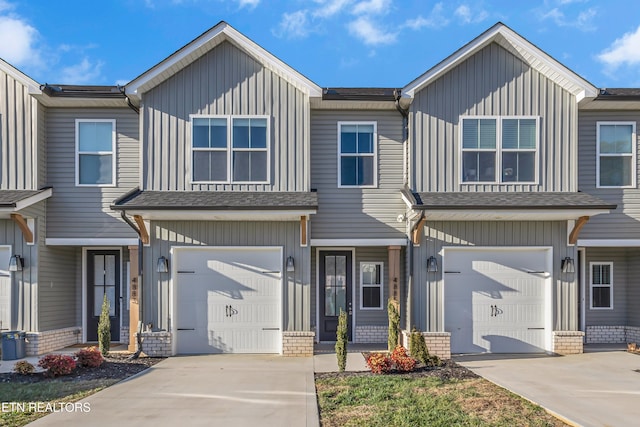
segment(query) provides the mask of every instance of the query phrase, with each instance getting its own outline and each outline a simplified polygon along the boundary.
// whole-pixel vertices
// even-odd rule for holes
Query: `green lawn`
[[[5,403],[0,414],[0,426],[15,427],[23,426],[47,414],[47,412],[37,412],[21,411],[5,412],[9,403],[28,402],[67,403],[74,402],[105,388],[119,381],[118,379],[107,379],[76,381],[57,379],[31,383],[0,383],[0,401]]]
[[[316,385],[322,427],[343,426],[396,426],[440,426],[444,427],[457,426],[566,426],[562,422],[550,415],[543,409],[483,379],[478,378],[459,380],[442,380],[438,378],[409,374],[403,375],[392,375],[322,376],[316,379]]]

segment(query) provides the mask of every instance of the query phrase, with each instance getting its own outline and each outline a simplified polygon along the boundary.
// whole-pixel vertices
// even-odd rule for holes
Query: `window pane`
[[[362,265],[362,283],[366,285],[371,284],[381,284],[381,266],[378,264],[371,263],[367,263]]]
[[[592,306],[600,308],[607,308],[611,307],[611,288],[607,286],[608,287],[592,287]]]
[[[102,311],[102,306],[105,293],[109,302],[109,314],[111,317],[115,316],[115,286],[95,286],[94,289],[94,316],[100,316]]]
[[[112,133],[113,127],[111,122],[79,122],[79,151],[83,152],[86,151],[93,152],[104,151],[111,152],[113,149],[113,137]]]
[[[233,119],[233,148],[250,148],[250,119]]]
[[[503,182],[533,182],[535,175],[535,153],[531,152],[504,152],[502,158],[503,162],[502,171],[502,178]]]
[[[202,147],[209,147],[209,132],[208,119],[193,119],[193,137],[193,147],[201,148]]]
[[[479,180],[478,169],[478,152],[463,152],[463,182],[475,182]]]
[[[250,148],[267,148],[267,124],[266,119],[250,119]]]
[[[502,123],[502,148],[507,149],[517,149],[519,144],[518,143],[518,120],[510,119],[505,119]]]
[[[223,118],[193,118],[193,147],[200,148],[227,148],[227,120]]]
[[[632,152],[632,133],[633,129],[631,125],[600,125],[600,152],[610,154],[612,153],[627,154]]]
[[[339,314],[338,308],[336,305],[336,256],[326,256],[325,259],[325,316],[335,316]]]
[[[357,185],[357,161],[358,157],[341,157],[341,185]]]
[[[357,125],[341,125],[341,144],[340,149],[341,153],[356,153],[357,145],[356,143],[357,139]]]
[[[479,148],[484,149],[494,149],[496,146],[496,119],[480,119],[480,129]]]
[[[536,135],[537,137],[536,120],[534,119],[520,119],[519,134],[519,148],[524,149],[536,149]]]
[[[116,258],[113,254],[104,256],[105,260],[105,269],[104,273],[105,277],[105,284],[109,286],[115,286],[116,278]]]
[[[227,181],[227,151],[193,151],[193,177],[194,181]]]
[[[79,157],[79,184],[112,184],[113,180],[112,155],[95,155],[81,154]]]
[[[105,259],[103,255],[94,255],[94,286],[100,286],[105,284],[105,273],[104,275],[105,267]]]
[[[261,182],[267,180],[267,155],[266,151],[237,151],[233,153],[233,180],[243,182]]]
[[[374,153],[373,138],[373,125],[358,125],[357,143],[357,147],[358,153]]]
[[[358,178],[358,185],[373,185],[374,158],[371,156],[367,156],[365,157],[358,157]]]
[[[381,298],[380,294],[381,294],[379,286],[374,286],[370,287],[362,287],[363,308],[377,308],[381,307]]]
[[[493,182],[496,180],[495,175],[495,152],[463,152],[463,182]]]
[[[604,156],[600,156],[600,186],[629,186],[632,182],[632,158],[629,156],[616,156],[612,157]]]

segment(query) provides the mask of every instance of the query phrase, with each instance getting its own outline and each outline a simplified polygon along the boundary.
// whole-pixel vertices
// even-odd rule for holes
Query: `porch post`
[[[128,246],[130,257],[130,279],[129,312],[129,344],[128,349],[131,353],[137,351],[136,333],[138,332],[139,314],[139,270],[138,245],[133,246]]]
[[[389,246],[388,249],[389,279],[389,298],[393,299],[398,303],[397,306],[398,312],[400,312],[400,265],[400,254],[401,246]]]

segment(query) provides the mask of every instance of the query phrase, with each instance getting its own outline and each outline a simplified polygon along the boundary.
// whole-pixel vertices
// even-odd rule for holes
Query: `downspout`
[[[141,326],[143,317],[143,299],[140,290],[142,288],[143,276],[143,246],[141,233],[139,229],[126,215],[126,210],[121,210],[121,217],[138,235],[138,285],[139,289],[138,292],[139,318],[138,327],[136,352],[129,359],[137,359],[142,351],[142,339],[141,334],[142,330]],[[133,325],[129,325],[130,329]]]
[[[139,115],[140,111],[138,107],[133,104],[130,98],[126,94],[125,87],[123,86],[118,85],[117,87],[120,92],[122,93],[126,100],[129,107],[130,108]]]

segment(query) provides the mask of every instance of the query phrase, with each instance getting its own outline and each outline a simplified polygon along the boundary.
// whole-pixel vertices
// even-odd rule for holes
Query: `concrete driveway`
[[[138,376],[112,386],[83,400],[90,405],[90,412],[57,412],[44,417],[29,425],[38,426],[138,426],[203,426],[224,425],[236,427],[249,426],[304,426],[315,427],[319,425],[313,373],[313,358],[288,358],[276,355],[209,355],[173,357],[163,361]]]
[[[631,354],[621,350],[615,351],[600,351],[568,356],[483,355],[471,356],[455,356],[454,360],[483,377],[542,406],[573,424],[584,426],[631,426],[640,424],[640,355]]]

